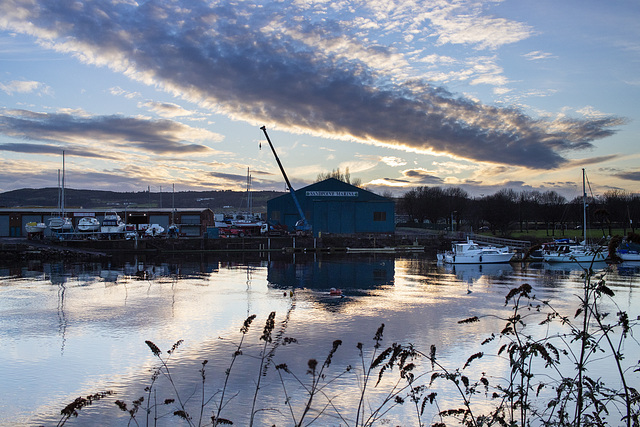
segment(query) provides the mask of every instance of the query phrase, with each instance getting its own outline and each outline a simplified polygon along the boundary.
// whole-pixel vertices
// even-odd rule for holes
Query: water
[[[130,259],[104,264],[34,263],[0,269],[0,425],[55,425],[60,419],[60,410],[79,396],[110,390],[117,394],[82,409],[67,425],[127,425],[128,415],[113,404],[117,398],[129,404],[141,396],[159,402],[175,396],[174,386],[197,425],[203,391],[201,371],[205,359],[205,410],[202,424],[207,424],[220,399],[227,370],[242,336],[240,329],[248,315],[256,315],[232,369],[224,400],[231,399],[220,415],[247,426],[258,381],[255,425],[293,425],[292,417],[300,418],[308,396],[308,359],[316,358],[322,365],[335,339],[343,340],[321,382],[325,387],[307,419],[316,416],[330,398],[332,406],[326,407],[317,425],[354,425],[363,372],[358,343],[362,343],[366,361],[373,357],[375,333],[384,322],[383,349],[393,343],[412,344],[425,354],[435,344],[439,362],[453,370],[463,367],[469,356],[483,350],[487,356],[463,371],[470,377],[486,375],[492,382],[503,375],[509,366],[481,341],[502,329],[510,308],[505,307],[505,294],[513,288],[529,282],[538,298],[552,301],[554,308],[571,317],[576,311],[582,284],[581,270],[573,265],[550,266],[545,264],[446,267],[427,256],[394,257],[390,255],[320,256],[295,254],[254,260],[205,257],[156,260]],[[620,264],[607,271],[606,282],[617,296],[603,307],[613,313],[624,309],[633,320],[639,313],[640,265]],[[417,425],[415,406],[407,402],[385,414],[375,425]],[[273,340],[267,347],[272,363],[264,376],[260,374],[260,359],[265,341],[260,340],[269,312],[276,312]],[[168,362],[174,385],[164,375],[155,382],[152,395],[146,393],[158,361],[144,341],[155,342]],[[397,378],[396,373],[385,375],[379,387],[367,384],[367,412],[378,406]],[[435,385],[440,409],[457,408],[462,403],[455,391],[440,379]],[[156,407],[148,424],[167,425],[180,424],[180,419],[171,415],[177,407],[174,403]],[[637,340],[628,340],[624,350],[630,364],[640,357]],[[422,419],[428,425],[438,421],[436,408],[428,404]],[[284,362],[300,381],[284,372],[284,387],[274,365]],[[463,326],[457,321],[475,315],[483,321]],[[147,416],[142,408],[135,416],[140,425],[147,425]],[[331,287],[342,289],[343,297],[328,295]],[[172,355],[165,353],[179,340],[184,340]],[[293,417],[286,401],[285,392],[293,406]],[[285,345],[285,337],[295,338],[297,342]],[[631,383],[640,383],[636,372]]]

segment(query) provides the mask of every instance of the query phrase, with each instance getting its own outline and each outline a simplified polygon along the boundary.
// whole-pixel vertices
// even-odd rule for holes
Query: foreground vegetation
[[[428,422],[435,427],[450,425],[481,426],[569,426],[640,425],[640,395],[634,385],[638,384],[640,361],[626,359],[624,351],[632,347],[634,356],[640,355],[634,333],[640,320],[617,308],[610,312],[606,307],[616,307],[613,292],[606,284],[606,271],[595,272],[585,266],[582,294],[576,296],[579,309],[574,313],[560,313],[550,302],[538,299],[530,285],[525,283],[506,294],[504,314],[499,319],[502,327],[481,343],[488,350],[469,355],[464,366],[452,368],[442,364],[434,345],[426,353],[409,343],[384,345],[384,324],[379,327],[368,344],[358,342],[359,366],[334,367],[333,360],[342,345],[340,340],[332,341],[323,360],[309,359],[305,372],[296,372],[285,363],[276,360],[279,346],[298,345],[295,339],[274,333],[276,313],[272,312],[266,320],[259,339],[260,346],[249,348],[245,340],[257,316],[248,317],[240,329],[239,338],[226,369],[212,395],[206,395],[207,360],[202,361],[198,384],[193,384],[189,396],[182,395],[170,360],[183,343],[179,340],[166,353],[150,341],[145,341],[158,363],[139,398],[131,402],[115,400],[114,410],[126,412],[129,425],[155,425],[167,416],[190,426],[212,425],[264,425],[260,417],[266,411],[274,411],[288,419],[286,425],[325,425],[364,426],[387,425],[394,410],[403,405],[411,425],[426,426],[425,414],[428,408],[435,409],[436,417]],[[229,389],[229,380],[242,370],[240,364],[250,360],[257,366],[253,389],[247,402],[242,402],[248,422],[233,419],[239,415],[230,412],[229,405],[239,395]],[[274,371],[282,388],[282,408],[261,408],[261,384],[268,368]],[[87,406],[112,397],[111,390],[76,399],[62,410],[59,425],[63,425]],[[347,397],[354,406],[345,408],[339,404],[344,397],[329,388],[337,381],[346,379],[357,387],[358,395]],[[443,388],[451,388],[458,397],[455,407],[446,407],[441,401]],[[489,316],[476,315],[460,321],[461,335],[469,325],[488,320]],[[491,366],[505,365],[507,371],[494,375]],[[605,365],[616,375],[604,377],[600,373]],[[160,379],[167,385],[158,387]],[[382,387],[383,393],[372,393]]]

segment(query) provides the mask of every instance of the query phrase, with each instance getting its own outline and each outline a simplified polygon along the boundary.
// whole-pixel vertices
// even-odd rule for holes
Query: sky
[[[285,191],[285,183],[261,129],[264,125],[295,190],[316,181],[319,174],[340,170],[376,193],[399,195],[419,186],[458,187],[477,198],[503,189],[555,191],[570,199],[582,196],[582,168],[586,169],[590,193],[597,195],[613,190],[640,194],[640,33],[638,1],[408,0],[303,0],[261,1],[99,0],[94,1],[2,0],[0,7],[0,192],[23,188],[55,187],[64,161],[65,188],[125,191],[247,190],[247,175],[251,174],[251,189]]]

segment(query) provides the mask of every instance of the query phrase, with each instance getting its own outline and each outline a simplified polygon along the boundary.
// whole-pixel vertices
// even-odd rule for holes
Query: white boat
[[[97,218],[93,217],[82,217],[78,222],[77,227],[79,231],[84,232],[92,232],[100,230],[101,225]]]
[[[607,256],[606,248],[598,245],[591,245],[587,243],[586,234],[586,226],[587,222],[586,215],[586,176],[585,169],[582,169],[583,175],[583,241],[578,244],[564,244],[560,245],[552,251],[548,251],[543,254],[544,261],[548,263],[568,263],[575,262],[579,263],[600,262],[604,261]]]
[[[640,261],[640,244],[634,242],[628,241],[626,238],[616,249],[616,255],[624,261]]]
[[[72,220],[67,217],[57,216],[59,217],[53,217],[49,219],[49,228],[54,231],[61,232],[65,232],[72,231],[73,227]]]
[[[158,224],[151,224],[145,231],[145,235],[148,236],[154,237],[164,233],[165,229],[161,226]]]
[[[105,215],[100,229],[102,233],[123,233],[125,230],[125,224],[122,220],[120,216],[115,212],[110,212]]]
[[[529,252],[525,255],[524,260],[535,261],[543,261],[545,253],[548,253],[556,250],[562,245],[575,245],[576,243],[567,238],[561,238],[550,242],[546,242],[539,245],[531,248]]]
[[[25,224],[25,230],[29,233],[43,233],[46,228],[46,224],[42,222],[30,222]]]
[[[452,249],[439,255],[439,259],[447,264],[479,264],[508,263],[514,257],[515,252],[510,251],[508,247],[484,246],[478,244],[469,239],[465,242],[453,242]]]
[[[592,245],[582,244],[572,244],[558,245],[557,249],[545,253],[543,256],[544,261],[548,263],[565,263],[576,262],[580,263],[599,262],[605,261],[606,257],[606,248],[598,246],[590,246]]]

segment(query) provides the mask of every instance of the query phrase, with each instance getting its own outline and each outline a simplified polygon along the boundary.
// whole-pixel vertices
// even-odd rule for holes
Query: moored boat
[[[534,261],[544,261],[544,255],[548,253],[556,250],[562,245],[575,245],[576,243],[567,238],[563,238],[561,239],[557,239],[553,241],[543,243],[539,245],[532,247],[524,256],[523,260]]]
[[[514,256],[516,252],[510,251],[508,247],[484,246],[478,244],[468,238],[466,242],[454,242],[450,251],[439,254],[438,259],[447,264],[479,264],[508,263]]]
[[[616,249],[616,255],[624,261],[640,261],[640,243],[638,243],[624,239]]]
[[[46,228],[46,224],[42,222],[30,222],[25,224],[25,230],[29,233],[43,233]]]
[[[73,230],[72,220],[67,217],[60,216],[56,217],[49,218],[49,228],[54,231],[59,232],[68,232]]]
[[[148,236],[154,237],[159,235],[165,232],[164,228],[158,224],[151,224],[145,231],[145,235]]]
[[[77,227],[79,231],[84,232],[90,232],[99,231],[101,226],[100,222],[94,217],[82,217],[78,222]]]
[[[565,263],[576,262],[580,263],[597,262],[605,261],[607,254],[606,248],[598,245],[587,244],[587,229],[586,174],[585,169],[582,169],[583,193],[583,241],[578,244],[563,244],[551,251],[546,251],[543,256],[544,261],[548,263]]]
[[[123,233],[125,230],[125,225],[120,216],[115,212],[110,212],[105,215],[100,229],[102,233]]]
[[[567,244],[563,245],[559,245],[555,250],[546,252],[543,256],[544,261],[548,263],[561,263],[576,262],[580,263],[591,262],[598,262],[605,261],[606,257],[606,248],[596,245],[592,246],[584,244],[578,244],[572,245]]]

